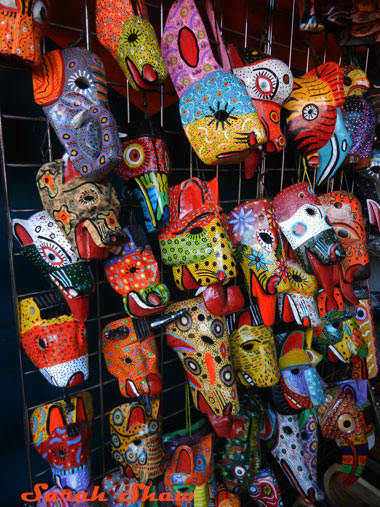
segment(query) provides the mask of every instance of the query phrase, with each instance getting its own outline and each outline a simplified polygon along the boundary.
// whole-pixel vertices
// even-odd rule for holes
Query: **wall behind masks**
[[[2,241],[0,269],[1,284],[0,329],[0,368],[3,402],[0,418],[3,439],[1,465],[3,484],[0,504],[18,505],[20,493],[29,489],[27,455],[24,438],[22,387],[17,335],[15,329],[7,244],[7,225],[2,213],[0,220],[0,230]],[[88,329],[90,361],[90,378],[73,392],[89,389],[93,397],[96,420],[92,459],[94,477],[99,477],[116,465],[110,458],[108,412],[123,401],[114,378],[108,374],[102,358],[99,359],[99,330],[107,323],[124,314],[121,297],[110,288],[100,265],[91,264],[98,279],[98,291],[91,296]],[[169,180],[171,185],[176,185],[190,176],[190,166],[194,175],[210,180],[217,174],[220,181],[220,193],[223,209],[228,212],[237,202],[257,197],[258,184],[257,175],[249,183],[244,180],[241,167],[203,167],[192,153],[182,130],[176,97],[169,77],[162,105],[158,94],[148,95],[148,109],[159,122],[162,115],[174,168]],[[42,207],[35,183],[37,168],[47,161],[46,123],[38,121],[15,120],[3,118],[3,125],[6,162],[20,167],[6,167],[11,208],[15,210],[22,208],[29,211],[12,212],[12,218],[26,218]],[[257,48],[265,17],[265,2],[236,1],[223,3],[223,25],[226,42],[233,42],[241,48],[247,39],[249,46]],[[183,370],[174,353],[165,346],[163,335],[158,335],[161,361],[164,366],[164,393],[162,397],[165,432],[185,426],[185,378]],[[0,98],[2,114],[37,118],[43,116],[42,109],[34,104],[31,71],[6,64],[0,69]],[[45,50],[68,46],[77,39],[78,34],[56,24],[81,28],[81,16],[77,0],[53,3],[53,15]],[[299,176],[295,152],[287,149],[285,159],[280,155],[267,157],[266,166],[270,170],[264,181],[264,195],[272,196],[280,190],[280,169],[288,168],[283,173],[284,186],[296,182]],[[25,373],[25,392],[28,408],[60,397],[59,391],[45,381],[22,351],[22,366]],[[273,20],[273,55],[288,62],[293,8],[288,1],[277,2]],[[16,254],[15,263],[18,293],[24,295],[47,289],[47,285],[28,261],[19,255],[19,247],[16,240],[12,246]],[[121,86],[109,86],[109,100],[111,109],[119,125],[126,122],[128,109],[126,89]],[[314,66],[305,45],[299,39],[296,25],[293,40],[292,62],[294,69],[300,73]],[[44,460],[31,447],[30,456],[34,482],[52,482]],[[94,39],[94,50],[105,62],[108,79],[123,83],[123,76],[110,56]],[[321,60],[326,56],[336,59],[337,50],[333,40],[325,40],[323,35],[312,39]],[[143,118],[141,94],[129,89],[130,102],[129,109],[131,121]],[[159,34],[161,18],[160,0],[148,2],[150,18]],[[169,285],[173,299],[183,299],[188,295],[178,291],[172,281],[171,270],[161,265],[164,281]],[[53,133],[53,158],[59,158],[64,151]],[[89,0],[90,25],[94,28],[95,0]],[[124,187],[116,176],[110,175],[121,199]],[[133,205],[134,215],[139,223],[143,223],[142,213],[136,203],[127,203]],[[157,258],[160,258],[156,235],[148,235]],[[164,0],[164,19],[171,2]],[[192,420],[199,418],[199,413],[192,410]],[[216,2],[217,13],[221,13],[221,2]],[[1,205],[4,210],[4,194],[0,193]],[[294,497],[294,491],[287,489],[289,498]],[[126,221],[129,216],[123,212]],[[124,202],[124,212],[128,205]]]

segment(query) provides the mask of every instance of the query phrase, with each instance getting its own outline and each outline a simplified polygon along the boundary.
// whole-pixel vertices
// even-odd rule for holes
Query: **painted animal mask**
[[[225,318],[210,314],[203,303],[202,298],[198,297],[169,305],[164,312],[175,311],[186,307],[190,309],[176,321],[166,327],[166,336],[169,347],[176,351],[184,367],[187,376],[195,407],[212,419],[212,416],[230,416],[238,412],[239,406],[235,381],[230,359],[228,335]]]
[[[134,478],[143,483],[146,484],[149,479],[153,480],[162,475],[163,471],[162,459],[164,454],[161,444],[161,425],[160,400],[158,396],[149,399],[149,402],[141,401],[135,401],[131,403],[126,403],[117,407],[111,411],[110,416],[111,450],[112,456],[123,468],[124,472],[127,477]]]
[[[131,398],[143,396],[153,396],[162,391],[162,385],[161,376],[158,367],[158,352],[153,334],[142,340],[137,337],[133,322],[129,317],[112,322],[103,328],[102,337],[102,348],[107,368],[111,374],[118,378],[120,391],[122,395]]]
[[[330,223],[333,227],[344,249],[346,256],[341,263],[334,265],[334,275],[344,282],[350,283],[355,281],[366,280],[370,275],[369,257],[367,249],[367,245],[364,222],[359,201],[355,196],[344,191],[335,191],[330,193],[319,196],[319,200],[322,205]]]
[[[141,121],[128,124],[122,131],[121,135],[123,154],[123,160],[120,166],[115,171],[131,190],[141,205],[144,213],[145,223],[148,232],[154,232],[161,228],[167,223],[169,216],[168,177],[171,169],[171,161],[163,130],[158,124],[152,121],[142,120]]]
[[[155,90],[164,83],[167,77],[168,71],[162,57],[156,35],[153,27],[149,21],[148,14],[144,0],[96,0],[96,33],[99,41],[111,54],[115,58],[130,84],[136,90],[146,91]]]
[[[33,77],[34,97],[37,104],[43,107],[44,112],[66,151],[76,171],[85,179],[91,181],[99,181],[122,161],[122,152],[116,122],[108,107],[107,98],[107,84],[103,63],[95,54],[82,48],[77,47],[51,51],[42,56],[42,64],[33,71]]]
[[[211,433],[202,437],[198,442],[193,445],[180,445],[176,448],[167,465],[164,478],[165,491],[175,495],[180,492],[183,493],[194,493],[194,497],[192,501],[172,501],[178,507],[194,507],[192,506],[206,507],[209,505],[210,495],[210,488],[213,481],[214,466],[213,453],[213,434]]]
[[[235,255],[243,271],[250,295],[256,297],[264,323],[269,326],[275,322],[276,293],[286,291],[289,287],[287,282],[285,256],[274,211],[270,199],[261,199],[243,203],[233,209],[227,216],[227,231],[235,251]]]
[[[41,57],[41,40],[45,36],[48,26],[50,15],[50,4],[49,0],[29,0],[25,1],[11,0],[3,0],[0,4],[0,53],[2,57],[7,56],[31,65],[36,65],[40,63]]]
[[[214,58],[205,27],[193,0],[175,0],[169,11],[162,38],[161,49],[176,91],[180,98],[179,105],[180,116],[186,134],[198,157],[207,165],[218,164],[232,164],[240,162],[246,158],[253,147],[266,141],[265,131],[243,82],[237,77],[223,69]]]
[[[234,314],[233,316],[227,318],[229,329],[232,365],[237,381],[241,384],[248,387],[270,387],[278,382],[280,378],[280,374],[277,361],[277,355],[272,328],[264,325],[256,325],[252,313],[252,307],[249,311],[244,311],[238,315]]]
[[[132,317],[141,317],[162,311],[163,307],[167,304],[170,298],[169,290],[165,284],[160,283],[160,276],[159,267],[151,248],[148,244],[144,234],[144,244],[141,249],[135,242],[132,233],[127,227],[123,229],[130,240],[123,247],[121,251],[118,255],[110,255],[104,262],[104,267],[107,278],[110,284],[114,290],[123,296],[124,307],[127,314]]]
[[[22,299],[19,305],[19,322],[21,342],[26,353],[33,363],[47,380],[52,385],[63,388],[76,386],[87,380],[89,375],[88,366],[88,345],[85,324],[77,321],[70,315],[61,315],[55,318],[49,319],[42,318],[38,305],[33,298]]]
[[[84,491],[90,483],[90,463],[91,443],[93,432],[93,409],[91,395],[87,392],[83,392],[71,397],[70,404],[63,400],[40,406],[33,411],[30,420],[30,425],[33,443],[38,453],[48,462],[52,469],[53,477],[56,483],[62,487],[69,487],[76,491]]]
[[[310,71],[306,74],[298,78],[294,78],[294,85],[292,93],[283,105],[287,126],[287,139],[292,141],[298,150],[304,155],[311,155],[317,152],[329,141],[334,132],[337,118],[337,108],[344,104],[343,72],[339,65],[332,62],[328,62]]]
[[[264,467],[256,474],[253,480],[248,487],[248,493],[251,499],[258,505],[262,507],[283,507],[283,502],[279,486],[273,471],[270,467]]]
[[[355,308],[356,313],[355,318],[356,323],[358,324],[360,333],[364,341],[364,347],[366,347],[368,351],[366,357],[366,368],[369,380],[376,377],[378,373],[378,365],[379,363],[378,358],[375,328],[370,294],[367,289],[361,289],[356,292],[359,299],[359,304]]]
[[[260,428],[261,416],[261,407],[254,398],[245,392],[242,396],[239,415],[244,417],[244,433],[234,438],[227,438],[222,440],[215,452],[216,458],[216,467],[227,489],[236,494],[245,489],[254,476],[259,470],[261,466],[261,456],[258,433]]]
[[[86,321],[89,309],[89,295],[94,289],[94,280],[88,263],[80,261],[66,237],[51,217],[45,210],[32,215],[28,220],[12,219],[13,233],[21,244],[21,251],[42,273],[60,297],[64,297],[74,316],[77,320]]]
[[[131,487],[136,484],[138,484],[138,481],[132,478],[125,476],[123,470],[118,470],[103,477],[101,485],[101,490],[109,500],[104,504],[110,507],[119,507],[126,504],[120,498],[121,493],[125,495],[125,498],[132,497]],[[128,507],[141,507],[142,503],[141,498],[136,501],[128,501]]]
[[[318,438],[318,423],[316,415],[310,410],[304,410],[299,416],[299,425],[301,432],[300,432],[302,447],[306,463],[310,472],[312,478],[316,483],[318,482],[317,471]]]
[[[365,428],[357,407],[351,393],[342,391],[339,386],[326,389],[326,400],[324,404],[317,408],[319,422],[322,434],[326,439],[339,439],[342,453],[342,481],[345,486],[349,486],[354,482],[362,475],[367,461],[368,449],[368,445],[365,433]]]
[[[345,256],[343,247],[332,226],[328,223],[326,215],[317,197],[310,189],[307,182],[292,185],[282,190],[273,200],[273,205],[280,228],[294,252],[302,268],[308,273],[314,273],[322,287],[330,294],[333,290],[333,283],[330,270],[327,265],[341,261]]]
[[[291,484],[295,487],[302,498],[308,504],[313,504],[317,501],[324,499],[323,491],[319,489],[316,482],[310,478],[311,476],[304,456],[303,455],[302,444],[297,416],[295,415],[283,415],[276,413],[277,418],[278,432],[277,443],[271,452],[287,477]]]
[[[325,398],[324,394],[322,381],[315,367],[322,359],[322,355],[312,349],[312,327],[305,332],[297,330],[289,333],[282,342],[279,354],[279,366],[281,373],[280,384],[273,387],[273,399],[276,405],[277,411],[284,414],[289,414],[315,406],[322,404]]]
[[[359,171],[355,171],[354,176],[354,193],[360,201],[362,206],[363,211],[370,224],[376,226],[380,232],[380,177],[379,164],[375,162],[375,165]]]
[[[236,264],[232,255],[231,245],[223,226],[223,219],[219,203],[218,182],[216,178],[209,183],[202,182],[197,178],[191,178],[174,187],[169,188],[169,198],[170,216],[168,224],[159,232],[160,248],[163,262],[167,265],[172,266],[175,283],[180,290],[196,289],[203,288],[202,296],[209,311],[216,314],[222,314],[231,313],[240,309],[244,304],[242,294],[237,286],[229,287],[227,291],[227,301],[225,301],[223,292],[209,286],[225,283],[229,279],[237,276]]]
[[[71,177],[69,164],[65,166],[63,160],[58,160],[42,166],[37,174],[37,185],[44,208],[54,219],[67,238],[75,252],[83,259],[103,259],[108,256],[110,250],[117,254],[121,249],[123,244],[129,239],[117,220],[120,204],[115,190],[107,179],[97,182],[89,182],[81,177]]]

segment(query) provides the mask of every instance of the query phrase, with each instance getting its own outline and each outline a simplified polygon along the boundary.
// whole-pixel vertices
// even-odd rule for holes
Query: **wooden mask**
[[[79,47],[75,47],[62,50],[54,50],[43,55],[41,65],[33,69],[33,78],[34,96],[36,103],[42,107],[78,174],[89,181],[99,181],[120,163],[122,158],[122,152],[116,122],[108,107],[107,98],[107,83],[103,63],[94,53]]]
[[[37,185],[44,208],[54,219],[70,243],[72,247],[81,259],[103,259],[108,256],[110,250],[117,254],[122,248],[122,244],[129,240],[126,233],[119,224],[117,218],[120,206],[115,189],[107,179],[97,182],[90,182],[79,176],[72,177],[69,164],[65,166],[63,160],[58,160],[47,164],[40,168],[37,174]]]
[[[248,487],[248,493],[251,499],[258,505],[262,507],[283,507],[283,502],[280,490],[279,485],[272,469],[268,466],[263,468],[255,475],[253,480]]]

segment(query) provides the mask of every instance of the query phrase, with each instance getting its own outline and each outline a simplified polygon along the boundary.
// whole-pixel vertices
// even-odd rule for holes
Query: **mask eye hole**
[[[292,428],[289,426],[284,426],[283,428],[283,432],[288,435],[291,435],[293,432]]]
[[[334,207],[338,209],[341,208],[342,208],[342,203],[340,202],[336,202],[335,204],[334,202]]]
[[[355,429],[356,425],[353,417],[349,414],[343,414],[338,418],[337,423],[339,429],[343,432],[351,432]]]
[[[299,368],[293,368],[292,367],[291,372],[293,375],[298,375],[299,373]]]
[[[335,322],[331,325],[336,329],[338,329],[342,326],[341,322]]]
[[[318,116],[319,114],[319,110],[317,106],[313,104],[309,104],[303,108],[302,112],[303,118],[307,121],[311,121],[315,120]]]
[[[307,209],[305,210],[308,216],[315,216],[316,214],[316,213],[315,209],[308,207],[309,208],[305,208]]]
[[[43,350],[44,352],[47,348],[47,343],[46,338],[38,338],[38,344],[39,348]]]
[[[88,89],[90,86],[90,84],[88,80],[85,76],[79,76],[75,81],[75,85],[80,89]]]
[[[124,363],[129,364],[133,363],[132,362],[132,361],[129,357],[125,357],[124,359]]]
[[[133,444],[137,446],[141,445],[141,441],[142,443],[141,439],[135,439],[134,441],[133,439]]]
[[[246,351],[251,351],[253,348],[253,344],[251,343],[246,343],[241,346],[242,349]]]
[[[345,76],[343,82],[345,86],[350,86],[352,83],[352,79],[350,77],[346,76],[346,78]]]
[[[244,467],[240,466],[235,466],[234,469],[234,475],[240,479],[245,477],[247,473],[246,469]]]
[[[42,0],[37,0],[33,6],[32,15],[34,21],[40,24],[44,24],[45,21],[47,17],[48,12],[47,8],[45,4]]]

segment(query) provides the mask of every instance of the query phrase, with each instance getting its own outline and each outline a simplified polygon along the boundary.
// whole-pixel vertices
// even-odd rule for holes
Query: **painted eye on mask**
[[[257,231],[256,235],[257,239],[260,244],[265,250],[269,252],[273,251],[274,241],[274,236],[272,232],[268,229],[262,229]]]
[[[119,446],[120,448],[120,441],[119,437],[115,434],[113,436],[112,434],[111,440],[113,445],[118,448]]]
[[[358,306],[356,309],[356,316],[354,317],[360,321],[366,321],[368,317],[368,314],[366,308],[362,306]]]
[[[141,465],[145,465],[147,462],[147,453],[144,451],[139,455],[138,460],[139,464]]]
[[[237,478],[242,479],[247,475],[247,470],[243,467],[238,465],[234,467],[234,474]]]
[[[177,321],[177,325],[180,330],[185,331],[186,331],[192,327],[192,319],[190,315],[188,314],[183,314]]]
[[[224,327],[223,323],[219,320],[214,320],[211,326],[211,330],[214,336],[218,338],[222,337],[224,333]]]
[[[41,252],[47,263],[55,267],[63,266],[71,262],[69,258],[62,248],[61,248],[56,244],[50,242],[45,244],[41,244]]]
[[[355,430],[356,426],[356,424],[354,418],[349,414],[344,414],[340,416],[339,417],[337,421],[338,428],[343,432],[351,432]]]
[[[128,145],[128,146],[124,152],[123,157],[125,162],[129,167],[134,168],[141,166],[144,161],[145,157],[145,152],[143,147],[136,143]]]
[[[46,20],[48,11],[45,3],[41,0],[37,0],[33,6],[32,15],[34,21],[42,25],[45,21]]]
[[[355,229],[349,225],[350,224],[344,223],[334,222],[333,226],[336,233],[339,238],[340,239],[346,244],[353,244],[358,243],[361,239],[361,238]]]
[[[319,114],[319,110],[317,106],[313,104],[308,104],[303,108],[302,113],[303,118],[307,121],[313,121],[318,118]]]
[[[114,424],[119,426],[123,424],[124,420],[124,417],[122,411],[119,409],[118,409],[114,411],[113,416],[113,422]]]
[[[117,451],[114,451],[113,456],[113,457],[116,461],[120,463],[124,463],[124,459],[121,453]]]
[[[159,426],[157,420],[151,420],[148,426],[148,430],[150,434],[155,434],[159,428]]]

